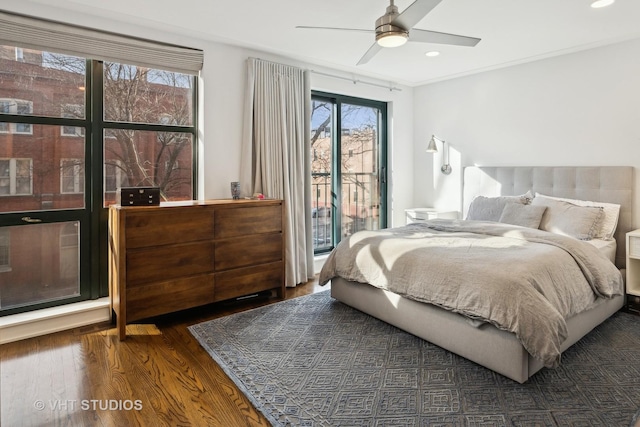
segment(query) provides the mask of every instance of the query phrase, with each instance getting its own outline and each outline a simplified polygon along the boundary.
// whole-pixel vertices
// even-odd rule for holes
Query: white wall
[[[200,114],[200,179],[199,198],[226,198],[230,197],[229,182],[238,180],[243,116],[244,89],[246,76],[246,59],[251,56],[365,81],[388,85],[388,82],[377,82],[371,78],[349,75],[322,67],[280,57],[269,54],[206,40],[201,37],[181,33],[175,28],[157,25],[142,18],[139,20],[106,12],[97,17],[87,7],[72,11],[21,0],[3,0],[3,9],[14,12],[92,27],[108,31],[202,49],[204,53],[204,67],[201,74],[200,103],[202,107]],[[389,102],[389,134],[390,224],[404,224],[404,209],[412,205],[413,185],[413,146],[413,88],[398,86],[402,91],[392,91],[388,89],[317,75],[312,75],[311,89]]]
[[[240,144],[242,133],[242,118],[246,72],[246,59],[251,56],[335,75],[345,75],[337,71],[260,52],[210,42],[205,48],[205,64],[202,74],[204,85],[203,132],[203,198],[229,197],[229,182],[238,179],[240,159]],[[311,73],[311,89],[388,102],[389,108],[389,190],[390,224],[404,224],[404,209],[411,207],[413,192],[413,146],[413,88],[396,85],[401,91],[391,91],[387,89]],[[359,80],[383,84],[366,77],[355,77]]]
[[[640,166],[640,39],[625,42],[415,88],[414,105],[415,139],[414,143],[415,175],[414,199],[417,205],[459,210],[461,205],[460,190],[463,166],[472,165],[495,166],[582,166],[603,165]],[[446,176],[439,172],[441,151],[434,156],[425,152],[427,141],[432,133],[451,144],[452,175]],[[640,226],[640,200],[638,196],[640,173],[636,170],[635,225]]]
[[[461,203],[460,190],[463,166],[472,165],[497,166],[572,166],[617,165],[640,167],[640,39],[625,42],[415,88],[414,97],[414,120],[415,124],[414,157],[415,182],[414,199],[416,205],[460,210]],[[446,176],[439,172],[442,149],[435,155],[424,152],[431,133],[445,140],[451,149],[452,175]],[[640,172],[636,171],[634,218],[635,226],[640,226]]]

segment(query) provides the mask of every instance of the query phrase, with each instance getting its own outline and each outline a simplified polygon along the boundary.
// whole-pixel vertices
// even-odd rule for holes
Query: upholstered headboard
[[[552,196],[611,203],[621,204],[620,215],[615,235],[617,244],[616,265],[624,268],[626,247],[625,236],[628,231],[632,230],[633,222],[632,210],[633,202],[634,168],[623,166],[604,166],[602,167],[466,167],[464,171],[463,186],[463,218],[465,217],[470,203],[475,196],[480,195],[492,197],[502,195],[517,195],[532,191]]]

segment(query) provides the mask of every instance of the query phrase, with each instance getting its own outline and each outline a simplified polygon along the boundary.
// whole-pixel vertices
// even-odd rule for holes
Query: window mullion
[[[108,280],[108,269],[106,265],[108,237],[107,212],[103,208],[102,193],[104,178],[104,174],[102,166],[103,158],[103,71],[102,62],[95,60],[87,60],[87,80],[85,105],[87,106],[86,116],[89,121],[86,139],[87,145],[85,167],[85,182],[84,182],[87,206],[91,206],[91,239],[89,243],[91,248],[91,295],[95,297],[109,295]]]

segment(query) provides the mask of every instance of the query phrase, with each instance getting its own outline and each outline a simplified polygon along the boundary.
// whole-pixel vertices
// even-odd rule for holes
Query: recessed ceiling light
[[[591,7],[594,8],[600,8],[608,6],[614,3],[615,0],[596,0],[592,2]]]
[[[435,57],[441,54],[440,53],[439,51],[430,51],[425,53],[425,55],[428,57]]]

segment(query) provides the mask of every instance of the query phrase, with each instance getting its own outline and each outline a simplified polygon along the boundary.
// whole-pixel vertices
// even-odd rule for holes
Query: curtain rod
[[[389,86],[377,83],[365,81],[353,78],[326,73],[313,70],[314,69],[309,69],[308,71],[314,74],[321,75],[327,77],[345,80],[353,82],[354,85],[358,83],[387,89],[390,91],[403,91],[400,88],[393,86],[393,83],[389,82]],[[251,59],[263,61],[269,63],[280,65],[287,65],[275,61],[267,60],[257,57],[248,57]],[[292,67],[298,68],[300,67],[293,66]]]
[[[391,91],[402,91],[402,89],[396,87],[390,82],[390,86],[385,86],[385,85],[372,82],[365,81],[357,79],[321,72],[316,71],[311,69],[310,71],[311,73],[328,77],[333,78],[345,80],[353,82],[355,84],[359,83],[373,86],[387,89]]]

